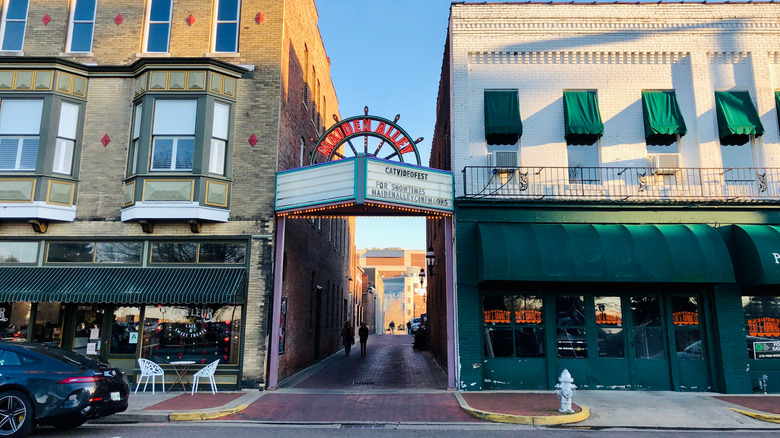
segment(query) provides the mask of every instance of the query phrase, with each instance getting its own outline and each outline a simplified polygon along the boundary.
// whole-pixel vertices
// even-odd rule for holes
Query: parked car
[[[420,317],[416,317],[412,319],[410,334],[415,334],[420,327],[421,323],[421,319]]]
[[[37,425],[66,429],[78,427],[88,420],[127,410],[129,391],[128,380],[122,371],[109,365],[76,353],[56,347],[41,344],[0,341],[0,437],[24,437],[30,434]]]

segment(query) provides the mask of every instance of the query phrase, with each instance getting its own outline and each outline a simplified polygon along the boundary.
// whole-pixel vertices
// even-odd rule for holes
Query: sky
[[[331,61],[331,75],[339,102],[339,110],[342,118],[362,114],[364,105],[369,107],[369,114],[391,119],[397,114],[402,115],[398,124],[414,138],[425,137],[418,146],[423,166],[428,164],[436,118],[435,109],[451,0],[316,0],[319,17],[319,27],[327,54]],[[397,247],[412,249],[425,249],[425,218],[357,218],[356,245],[357,249]]]

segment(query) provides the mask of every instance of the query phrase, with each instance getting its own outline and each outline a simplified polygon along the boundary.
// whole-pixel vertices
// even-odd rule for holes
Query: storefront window
[[[703,359],[703,352],[701,331],[699,319],[698,299],[694,297],[671,297],[674,329],[675,335],[676,355],[678,359],[693,360],[699,360]]]
[[[585,314],[584,297],[580,296],[557,296],[555,300],[557,335],[557,354],[559,358],[582,359],[587,357],[587,333],[585,327]]]
[[[94,243],[73,242],[51,242],[48,246],[48,251],[46,261],[53,263],[89,263],[93,262],[95,245]]]
[[[62,336],[62,327],[64,311],[64,306],[58,302],[42,302],[37,304],[36,308],[35,321],[33,330],[33,334],[30,340],[33,342],[46,343],[58,346],[60,345]]]
[[[142,357],[147,358],[157,363],[167,363],[180,360],[192,360],[199,364],[206,364],[220,358],[220,364],[237,364],[239,355],[241,324],[241,306],[198,305],[200,306],[146,306],[144,315]]]
[[[599,358],[625,358],[625,346],[623,328],[623,322],[620,297],[594,296]]]
[[[195,263],[197,254],[197,243],[152,243],[151,263]]]
[[[110,354],[135,354],[139,340],[139,335],[138,330],[140,318],[140,307],[119,307],[114,309],[110,350]]]
[[[101,327],[103,319],[103,307],[95,305],[79,305],[77,308],[76,328],[73,343],[73,351],[79,353],[86,355],[96,355],[100,353],[101,345]]]
[[[17,341],[27,341],[28,333],[28,324],[30,319],[31,303],[27,302],[18,302],[14,303],[4,303],[0,304],[0,335],[4,340]]]
[[[98,242],[95,261],[98,263],[123,263],[134,264],[141,263],[142,243],[138,242]]]
[[[745,317],[748,358],[753,359],[763,360],[774,359],[780,359],[780,296],[742,296],[742,304]]]
[[[35,263],[37,259],[38,249],[38,242],[0,242],[0,263]]]
[[[483,296],[483,306],[485,329],[485,355],[490,358],[505,357],[544,357],[544,332],[542,326],[542,301],[540,297],[532,296]]]
[[[660,299],[656,296],[649,296],[645,297],[631,297],[631,311],[632,313],[635,355],[636,359],[653,359],[660,360],[665,358],[663,335],[663,329],[660,314]]]

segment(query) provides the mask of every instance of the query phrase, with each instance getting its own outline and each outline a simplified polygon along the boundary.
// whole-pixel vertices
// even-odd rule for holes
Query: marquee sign
[[[283,215],[301,216],[414,215],[423,215],[427,216],[448,215],[454,210],[454,179],[451,172],[420,166],[420,156],[416,146],[423,138],[414,139],[396,123],[400,115],[391,120],[369,115],[367,106],[363,115],[341,120],[327,130],[319,140],[311,158],[311,166],[288,170],[277,173],[275,211]]]
[[[401,115],[396,115],[393,121],[381,117],[368,115],[368,107],[364,107],[364,116],[357,116],[339,121],[334,117],[337,123],[327,130],[319,140],[311,158],[311,164],[342,159],[352,156],[367,155],[389,160],[396,160],[403,163],[409,160],[414,160],[414,164],[421,165],[420,157],[416,145],[424,139],[421,137],[415,140],[397,124]],[[352,142],[359,137],[363,138],[363,142]],[[372,140],[376,140],[378,144],[373,144]]]

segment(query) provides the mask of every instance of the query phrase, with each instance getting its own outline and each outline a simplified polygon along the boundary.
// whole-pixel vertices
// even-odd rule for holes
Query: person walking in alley
[[[361,325],[358,332],[360,343],[361,357],[366,357],[366,349],[367,339],[369,335],[369,331],[367,327],[365,322],[361,322]]]
[[[394,335],[395,324],[394,321],[391,321],[389,325],[391,335]]]
[[[354,331],[348,320],[345,324],[340,336],[344,346],[345,352],[345,356],[349,356],[351,350],[351,346],[354,342]]]

